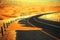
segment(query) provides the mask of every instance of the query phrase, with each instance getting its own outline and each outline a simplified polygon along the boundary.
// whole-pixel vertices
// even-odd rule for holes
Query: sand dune
[[[40,18],[47,20],[53,21],[60,22],[60,13],[56,13],[54,14],[50,14],[39,17]]]
[[[1,0],[0,7],[0,19],[3,19],[14,18],[18,16],[21,16],[19,17],[24,16],[36,14],[39,14],[43,12],[60,12],[60,7],[59,3],[60,5],[59,1],[55,0],[52,1],[52,2],[48,0],[45,2],[46,1],[37,0],[33,1],[35,0],[28,0],[30,1],[26,0],[27,1],[19,0],[21,1],[17,0]]]

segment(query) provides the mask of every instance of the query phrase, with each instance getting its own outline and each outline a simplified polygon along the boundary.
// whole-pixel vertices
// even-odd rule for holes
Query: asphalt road
[[[17,34],[17,40],[60,40],[60,24],[59,26],[60,23],[51,21],[46,20],[42,19],[39,19],[38,17],[43,15],[47,15],[49,13],[38,15],[28,18],[27,18],[18,22],[18,23],[23,24],[25,24],[25,26],[29,27],[29,26],[33,27],[37,27],[45,29],[42,31],[37,30],[39,31],[21,31],[17,30],[16,32],[17,32],[16,36]],[[50,12],[49,14],[51,14]],[[35,34],[35,35],[34,36],[34,34]],[[20,36],[19,37],[19,35],[20,35]],[[28,36],[27,37],[27,35],[28,35]]]

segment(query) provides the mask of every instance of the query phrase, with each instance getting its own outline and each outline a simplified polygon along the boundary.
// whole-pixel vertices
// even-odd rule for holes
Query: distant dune
[[[26,15],[39,14],[43,12],[60,12],[60,6],[49,6],[45,7],[37,6],[6,6],[2,9],[0,9],[0,18],[4,19],[7,18],[13,18],[21,15],[25,16]]]
[[[60,4],[59,6],[60,2],[56,0],[54,3],[54,1],[50,2],[52,1],[48,2],[37,2],[39,1],[35,2],[31,2],[32,0],[30,2],[26,1],[24,2],[21,0],[22,1],[18,1],[14,0],[16,1],[12,0],[13,1],[9,0],[5,0],[1,2],[0,5],[0,19],[13,18],[17,17],[18,16],[24,16],[36,14],[39,14],[43,12],[60,12]],[[56,1],[57,1],[57,2],[56,3]]]

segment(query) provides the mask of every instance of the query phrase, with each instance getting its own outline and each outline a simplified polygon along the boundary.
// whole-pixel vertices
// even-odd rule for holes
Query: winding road
[[[40,31],[39,30],[37,32],[32,32],[32,34],[35,34],[36,35],[38,34],[38,36],[36,36],[35,40],[39,39],[38,40],[60,40],[60,25],[59,25],[60,24],[59,22],[48,21],[48,20],[41,19],[41,18],[39,19],[38,17],[42,16],[43,15],[51,14],[52,13],[40,14],[40,15],[33,16],[34,17],[26,18],[26,19],[22,20],[17,23],[20,23],[20,24],[25,24],[25,26],[26,26],[28,27],[31,26],[31,27],[38,27],[38,28],[43,28],[43,30]],[[31,32],[28,32],[28,33],[24,31],[20,31],[20,34],[19,31],[16,31],[17,32],[17,40],[24,40],[25,39],[26,40],[27,38],[26,38],[27,35],[30,35],[31,37],[30,37],[31,40],[34,40],[34,38],[33,38],[34,36],[33,35],[30,35]],[[19,38],[20,36],[18,37],[18,35],[20,35],[21,34],[21,39]],[[21,33],[21,32],[23,32]],[[23,34],[24,33],[24,35]],[[26,35],[24,36],[24,35]],[[32,37],[32,39],[31,38]],[[44,38],[44,37],[46,37]],[[23,35],[23,36],[22,36]],[[38,37],[38,38],[37,38]]]

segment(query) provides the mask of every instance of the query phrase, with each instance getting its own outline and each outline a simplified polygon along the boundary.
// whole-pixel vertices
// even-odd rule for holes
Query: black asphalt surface
[[[16,35],[16,40],[56,40],[46,35],[38,30],[36,30],[32,31],[34,30],[28,31],[20,30],[22,31],[18,30],[15,32],[17,32]]]
[[[33,27],[32,25],[29,24],[27,21],[27,19],[31,24],[35,25],[36,27],[43,28],[45,32],[45,31],[48,32],[50,34],[58,38],[60,38],[60,25],[59,25],[60,23],[59,22],[53,22],[53,21],[44,20],[44,19],[38,19],[38,17],[43,15],[47,15],[48,13],[44,14],[33,16],[34,17],[26,18],[26,19],[22,20],[17,23],[20,23],[20,24],[25,24],[25,26],[30,27],[30,26]],[[38,31],[20,31],[18,30],[16,31],[18,33],[16,34],[17,35],[17,38],[16,38],[17,40],[56,40],[44,34],[44,33],[41,32],[38,30]],[[48,24],[51,24],[51,25],[48,25]],[[51,13],[49,13],[50,15]],[[53,25],[52,27],[51,25]],[[46,24],[46,23],[48,23]],[[56,26],[56,27],[55,26]],[[19,36],[20,35],[20,36]]]

